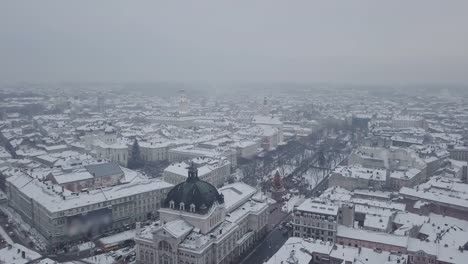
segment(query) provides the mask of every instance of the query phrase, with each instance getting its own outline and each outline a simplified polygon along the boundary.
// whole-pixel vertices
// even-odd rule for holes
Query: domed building
[[[124,143],[117,140],[117,129],[109,123],[104,129],[102,133],[98,138],[93,141],[93,147],[96,152],[96,157],[99,159],[105,159],[116,162],[123,166],[127,166],[128,162],[128,146]]]
[[[160,221],[142,229],[137,224],[136,239],[137,263],[148,264],[162,263],[160,264],[231,263],[238,261],[238,257],[252,249],[255,243],[265,235],[268,221],[268,205],[264,197],[258,194],[256,189],[243,183],[237,182],[217,189],[209,183],[199,179],[197,167],[192,163],[188,169],[188,175],[187,180],[173,187],[162,203],[159,211]]]
[[[222,194],[219,194],[217,189],[209,183],[198,178],[198,171],[193,163],[193,161],[188,169],[188,177],[186,181],[175,186],[168,194],[164,202],[163,207],[175,209],[177,206],[179,210],[200,214],[206,214],[213,205],[219,205],[224,204],[224,198]]]

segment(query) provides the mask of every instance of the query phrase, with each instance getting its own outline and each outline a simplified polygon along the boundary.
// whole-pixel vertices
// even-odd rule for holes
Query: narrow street
[[[286,232],[286,228],[282,226],[281,222],[288,222],[290,219],[290,215],[286,213],[281,211],[282,203],[277,203],[270,206],[269,211],[270,213],[268,227],[269,225],[270,230],[264,239],[252,250],[250,254],[245,257],[240,263],[243,264],[258,263],[262,263],[274,254],[285,242],[288,238],[288,235],[283,232]]]

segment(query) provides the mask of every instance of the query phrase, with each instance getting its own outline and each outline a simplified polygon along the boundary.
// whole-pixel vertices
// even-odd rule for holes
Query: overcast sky
[[[372,0],[338,1],[287,0],[185,1],[168,0],[164,1],[61,1],[32,1],[13,0],[0,2],[0,82],[31,81],[35,82],[82,81],[201,81],[205,82],[250,81],[341,82],[394,82],[398,83],[425,82],[468,82],[468,1],[403,0],[381,1]]]

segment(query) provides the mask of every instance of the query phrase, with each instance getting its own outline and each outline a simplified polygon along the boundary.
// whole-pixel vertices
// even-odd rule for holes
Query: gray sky
[[[402,0],[383,1],[369,0],[339,1],[286,0],[188,1],[90,1],[86,0],[72,1],[32,1],[13,0],[0,2],[0,82],[37,81],[199,81],[207,82],[244,81],[351,82],[392,82],[396,83],[419,82],[468,82],[468,1]]]

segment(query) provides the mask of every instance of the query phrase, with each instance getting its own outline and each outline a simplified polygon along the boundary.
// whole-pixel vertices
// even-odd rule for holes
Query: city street
[[[271,205],[269,209],[270,213],[268,226],[270,231],[264,239],[252,250],[250,254],[246,256],[244,260],[240,262],[247,264],[253,263],[262,263],[274,254],[285,242],[288,238],[288,235],[284,233],[286,228],[287,227],[282,227],[281,222],[289,222],[290,215],[281,211],[282,203],[277,203],[272,205]]]
[[[281,231],[277,225],[267,236],[241,263],[242,264],[258,263],[262,263],[269,259],[285,242],[288,238],[288,235],[283,235],[283,228]]]

